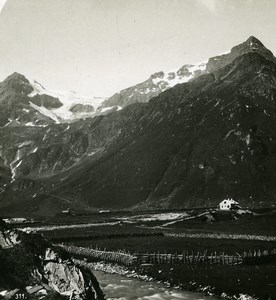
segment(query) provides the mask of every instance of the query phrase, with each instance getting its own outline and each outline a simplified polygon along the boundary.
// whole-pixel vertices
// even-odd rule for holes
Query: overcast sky
[[[272,52],[276,53],[276,0],[271,0],[8,0],[1,11],[0,18],[0,81],[15,71],[35,79],[50,89],[71,90],[94,96],[109,96],[122,89],[146,79],[154,72],[179,68],[184,64],[199,62],[229,49],[253,35],[260,39]],[[0,7],[4,1],[0,0]]]

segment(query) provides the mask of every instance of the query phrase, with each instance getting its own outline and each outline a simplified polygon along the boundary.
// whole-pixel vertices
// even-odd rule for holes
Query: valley
[[[170,259],[166,261],[151,260],[125,267],[124,276],[131,274],[132,270],[142,278],[152,278],[156,281],[164,282],[170,286],[192,291],[200,291],[212,295],[220,296],[224,294],[230,297],[246,294],[259,299],[266,299],[268,295],[275,298],[275,284],[272,280],[276,273],[275,256],[269,256],[258,261],[257,256],[245,263],[239,264],[218,263],[196,262],[198,255],[206,257],[212,255],[213,260],[223,254],[226,259],[227,255],[235,257],[238,253],[241,258],[245,253],[255,252],[272,251],[276,249],[275,224],[275,209],[263,209],[235,211],[221,211],[214,209],[196,209],[192,210],[171,211],[117,212],[94,213],[85,215],[58,215],[53,218],[42,218],[34,219],[28,223],[20,221],[15,226],[23,231],[39,233],[56,244],[63,244],[70,253],[70,246],[74,246],[87,249],[97,249],[103,251],[111,251],[129,253],[134,256],[155,253],[155,257],[165,254]],[[97,270],[121,274],[119,266],[107,260],[72,252],[73,257],[81,260],[83,264],[89,266],[93,272]],[[194,262],[184,263],[169,257],[176,254],[180,255],[184,253],[189,256],[194,255]],[[211,222],[207,215],[212,215],[214,219]]]
[[[2,220],[0,235],[0,260],[8,275],[0,277],[1,289],[4,299],[11,299],[19,286],[24,295],[44,293],[45,299],[62,295],[71,299],[104,299],[103,294],[92,274],[99,272],[107,299],[132,299],[129,295],[134,288],[137,299],[181,299],[210,296],[236,300],[254,299],[271,300],[275,298],[276,256],[276,213],[275,209],[276,151],[276,57],[257,38],[252,36],[226,53],[209,58],[205,63],[183,65],[174,71],[154,73],[146,80],[125,89],[108,98],[82,96],[74,92],[64,92],[45,89],[43,85],[18,73],[8,76],[0,85],[0,216]],[[21,252],[22,258],[12,267],[13,261]],[[121,274],[134,281],[125,284]],[[201,292],[191,296],[184,291]],[[144,293],[143,287],[153,291]],[[56,274],[56,269],[62,269],[62,273]]]
[[[115,0],[0,0],[0,300],[276,300],[276,42],[275,35],[276,1],[270,0]]]

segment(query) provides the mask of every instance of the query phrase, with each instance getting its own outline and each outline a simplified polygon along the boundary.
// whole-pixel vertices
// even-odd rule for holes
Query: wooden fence
[[[258,264],[272,260],[276,260],[276,249],[270,250],[255,250],[234,255],[228,255],[224,253],[217,254],[216,252],[207,255],[207,250],[203,253],[197,252],[198,253],[184,251],[180,254],[176,253],[175,254],[153,253],[136,253],[130,254],[123,250],[119,251],[108,251],[96,249],[62,245],[67,251],[73,255],[78,257],[104,261],[122,264],[127,266],[132,265],[155,264],[197,264],[220,265]]]
[[[123,251],[108,251],[95,249],[80,247],[72,246],[68,246],[62,245],[62,247],[68,251],[71,254],[75,256],[80,257],[91,258],[97,260],[101,260],[109,262],[117,263],[129,266],[130,265],[135,264],[137,261],[137,257],[126,252],[122,250]]]
[[[197,252],[199,253],[187,252],[185,251],[181,254],[163,254],[159,253],[147,254],[136,254],[137,258],[137,263],[142,264],[148,264],[146,263],[153,264],[209,264],[234,265],[241,264],[243,261],[242,257],[238,255],[234,255],[230,256],[223,253],[218,255],[215,253],[211,253],[211,255],[207,255],[207,252],[203,253]]]
[[[276,249],[271,249],[273,250],[262,250],[264,251],[258,250],[251,250],[242,254],[244,264],[259,264],[268,262],[272,261],[276,261]]]

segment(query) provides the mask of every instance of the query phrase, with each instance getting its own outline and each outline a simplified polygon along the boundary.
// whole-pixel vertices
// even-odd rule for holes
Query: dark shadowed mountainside
[[[250,37],[247,41],[233,48],[230,53],[209,59],[205,70],[202,74],[187,82],[172,87],[146,103],[135,103],[106,116],[100,116],[73,123],[69,127],[65,124],[52,124],[32,134],[33,147],[39,147],[35,152],[36,159],[25,159],[24,155],[16,162],[21,164],[12,171],[14,180],[3,189],[0,204],[2,212],[8,214],[14,209],[20,212],[27,210],[35,214],[51,214],[69,206],[81,209],[106,208],[119,209],[133,207],[147,208],[152,207],[156,208],[187,207],[215,205],[225,197],[232,197],[243,205],[254,206],[275,204],[276,195],[275,179],[276,155],[276,64],[274,55],[256,38]],[[0,135],[11,134],[13,126],[8,134],[3,127]],[[7,154],[3,155],[6,150],[2,150],[1,157],[7,160]],[[9,153],[13,150],[15,141],[11,143]],[[29,171],[24,173],[23,165]],[[19,142],[24,143],[25,137]]]

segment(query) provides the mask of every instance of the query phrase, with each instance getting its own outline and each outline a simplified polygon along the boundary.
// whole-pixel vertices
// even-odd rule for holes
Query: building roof
[[[225,199],[220,202],[220,203],[224,203],[222,202],[226,201],[231,204],[239,204],[239,203],[235,201],[231,198],[232,199],[229,198],[227,199]]]

